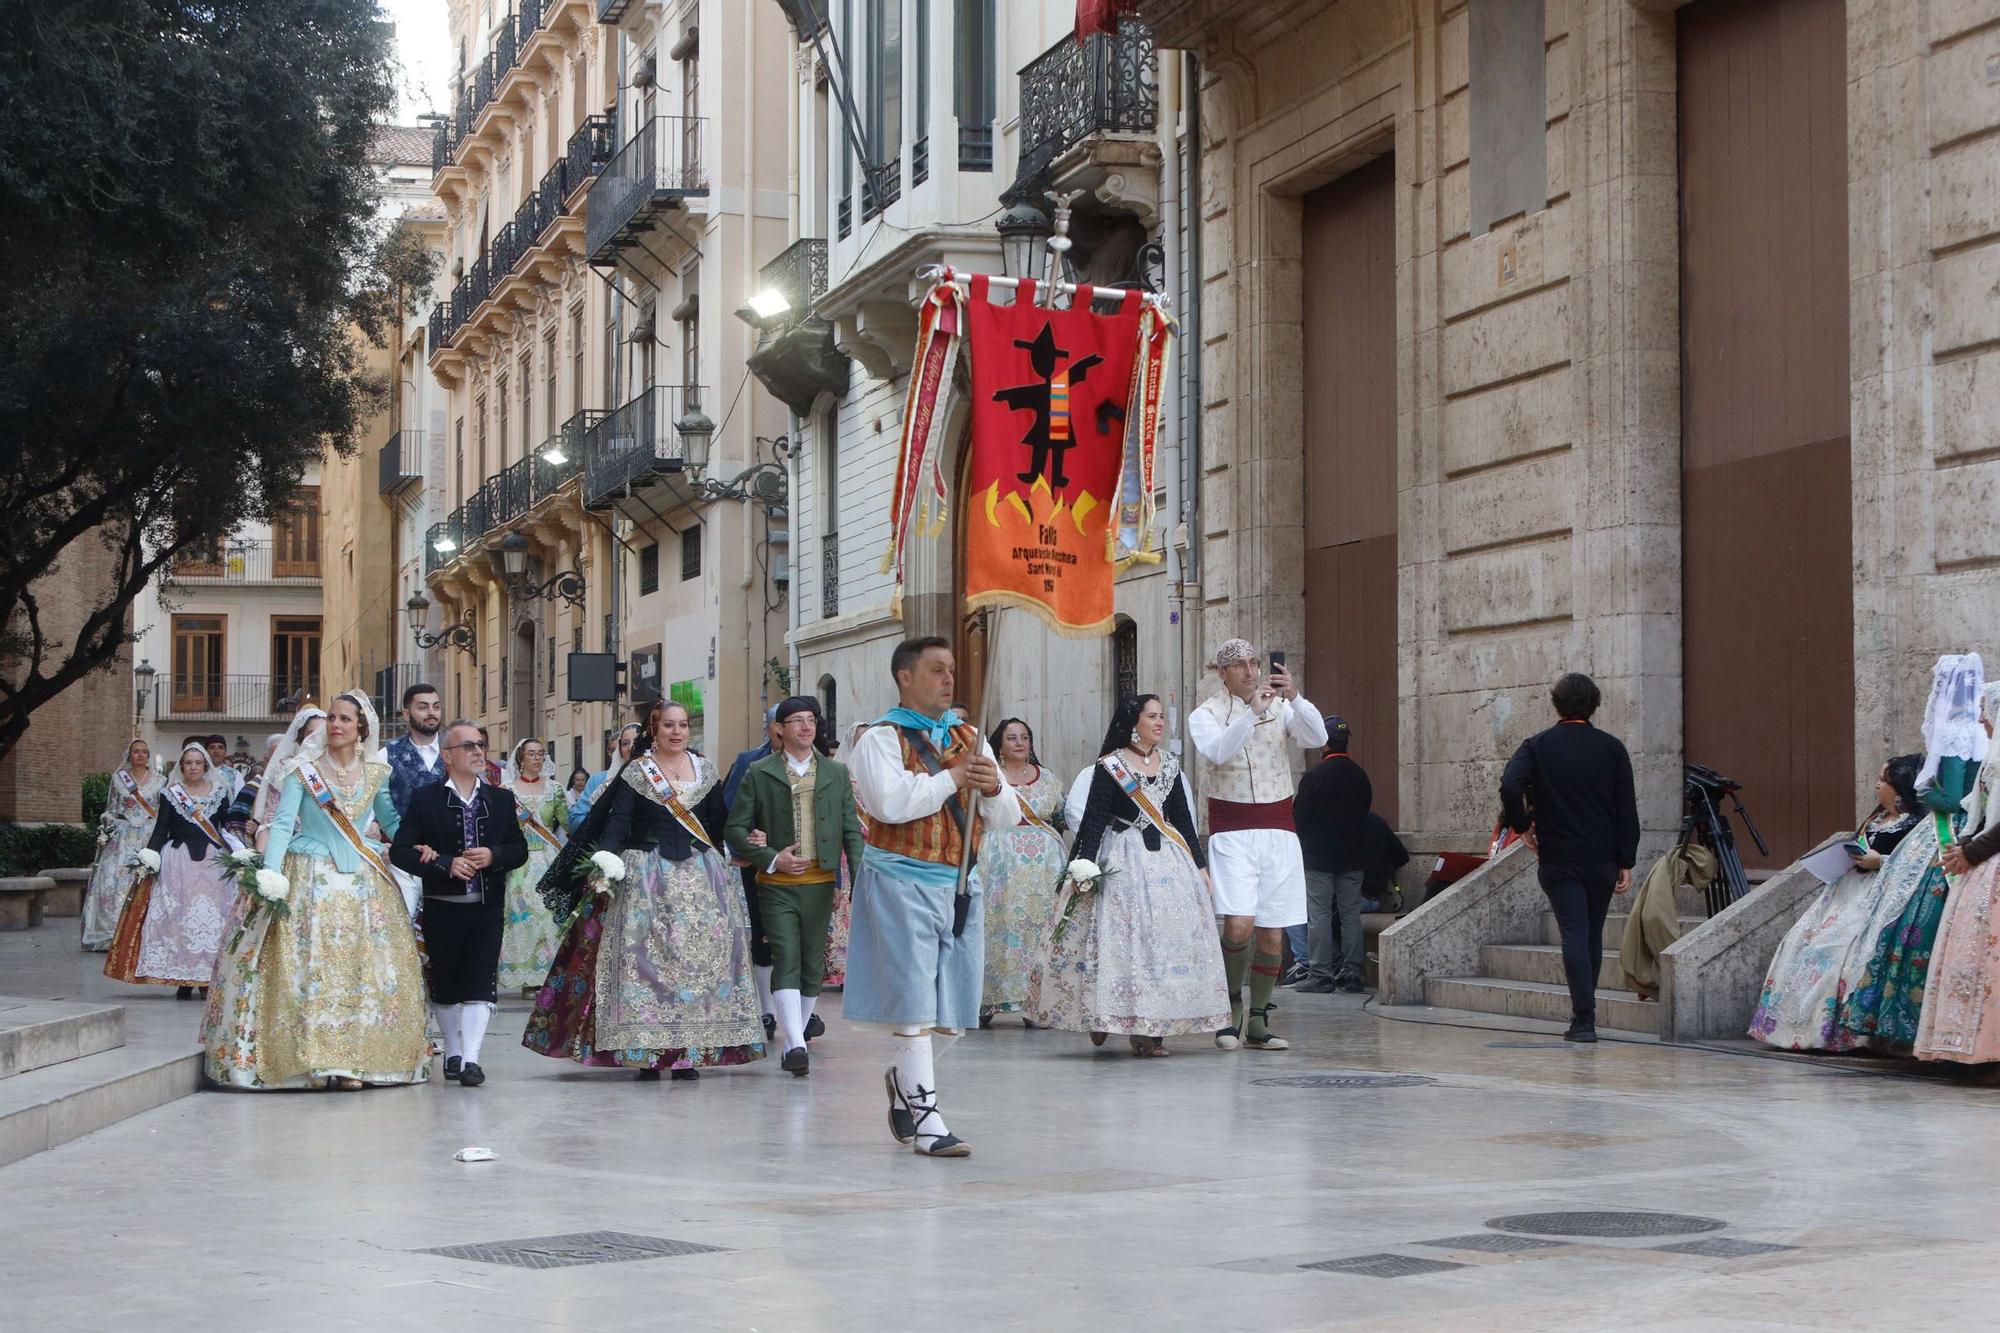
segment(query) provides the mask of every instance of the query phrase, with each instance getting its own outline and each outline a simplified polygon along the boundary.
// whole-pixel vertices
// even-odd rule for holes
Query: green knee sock
[[[1221,944],[1224,965],[1226,986],[1232,1010],[1232,1026],[1241,1031],[1244,1017],[1242,992],[1245,975],[1249,965],[1250,949],[1248,940],[1232,943],[1225,935]]]
[[[1250,969],[1250,1004],[1248,1036],[1254,1040],[1261,1040],[1268,1032],[1264,1012],[1281,973],[1281,955],[1260,951],[1255,952]]]

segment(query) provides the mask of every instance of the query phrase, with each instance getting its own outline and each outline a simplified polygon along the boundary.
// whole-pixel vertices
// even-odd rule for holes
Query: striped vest
[[[959,828],[948,808],[941,808],[928,817],[903,824],[888,823],[862,812],[868,846],[917,860],[957,867],[960,861],[963,843]],[[898,727],[896,731],[906,772],[927,773],[909,733]],[[970,726],[962,724],[952,730],[955,744],[945,754],[937,756],[939,763],[975,743],[976,734]],[[967,810],[971,828],[975,861],[982,841],[982,828],[974,804],[961,793],[961,800]]]

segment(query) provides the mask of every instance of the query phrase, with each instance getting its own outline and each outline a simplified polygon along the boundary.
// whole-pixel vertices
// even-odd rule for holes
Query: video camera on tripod
[[[1689,762],[1684,765],[1682,845],[1694,837],[1716,854],[1717,873],[1706,889],[1707,912],[1711,917],[1749,892],[1749,887],[1729,820],[1720,807],[1725,798],[1732,804],[1761,855],[1769,856],[1768,848],[1740,798],[1741,784],[1709,767]]]

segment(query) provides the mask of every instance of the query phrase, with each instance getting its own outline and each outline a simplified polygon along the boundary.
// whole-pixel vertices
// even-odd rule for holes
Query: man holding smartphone
[[[1284,928],[1307,920],[1304,862],[1292,815],[1294,784],[1290,745],[1316,751],[1328,742],[1321,712],[1300,695],[1281,654],[1273,653],[1269,673],[1263,671],[1255,647],[1238,637],[1219,647],[1211,663],[1224,688],[1189,714],[1188,735],[1206,765],[1201,787],[1207,796],[1210,865],[1233,1022],[1216,1034],[1217,1045],[1226,1050],[1245,1044],[1258,1050],[1286,1050],[1289,1044],[1269,1031],[1270,996],[1279,978]],[[1247,1010],[1241,993],[1247,970],[1251,987]]]

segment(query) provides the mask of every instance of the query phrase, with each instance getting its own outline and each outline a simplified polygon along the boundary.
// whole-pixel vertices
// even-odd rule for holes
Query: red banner
[[[1138,17],[1138,0],[1078,0],[1074,30],[1079,43],[1087,35],[1093,33],[1115,34],[1122,19]]]
[[[972,355],[972,430],[966,512],[961,516],[965,537],[966,605],[1013,605],[1037,612],[1059,633],[1080,637],[1109,633],[1113,618],[1114,551],[1127,413],[1134,395],[1134,361],[1140,346],[1141,295],[1128,291],[1113,315],[1092,311],[1092,288],[1081,286],[1068,310],[1039,307],[1032,281],[1022,281],[1010,305],[993,305],[984,276],[971,278],[966,320]]]

